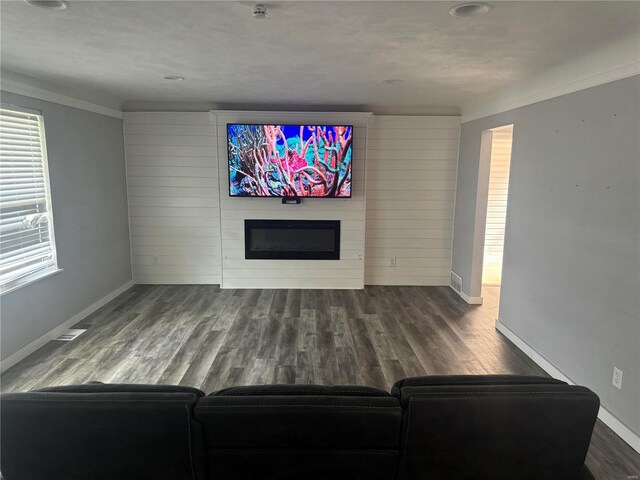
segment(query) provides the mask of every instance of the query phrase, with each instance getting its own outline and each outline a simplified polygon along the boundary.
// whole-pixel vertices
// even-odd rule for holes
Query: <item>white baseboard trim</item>
[[[547,373],[554,378],[564,381],[574,386],[575,382],[556,367],[506,326],[497,319],[495,325],[496,329],[506,337],[520,349],[524,353],[543,369]],[[609,411],[601,405],[598,415],[598,418],[636,451],[640,454],[640,437],[632,431]]]
[[[483,304],[483,297],[481,296],[472,297],[463,292],[460,292],[460,296],[469,304],[474,305],[479,305]]]
[[[129,281],[108,294],[61,324],[20,349],[0,362],[0,372],[3,372],[28,356],[62,333],[88,316],[136,284],[132,281]]]
[[[473,297],[466,294],[465,292],[459,291],[450,286],[451,289],[456,293],[467,303],[471,305],[482,305],[483,303],[483,297],[479,296],[477,297]]]
[[[640,453],[640,436],[637,435],[632,431],[608,410],[601,406],[598,415],[599,419],[619,436],[637,452]]]

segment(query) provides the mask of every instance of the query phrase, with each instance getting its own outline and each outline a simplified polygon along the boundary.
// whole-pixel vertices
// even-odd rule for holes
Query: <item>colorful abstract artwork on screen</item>
[[[228,147],[230,196],[283,197],[351,197],[353,126],[276,125],[228,124]]]

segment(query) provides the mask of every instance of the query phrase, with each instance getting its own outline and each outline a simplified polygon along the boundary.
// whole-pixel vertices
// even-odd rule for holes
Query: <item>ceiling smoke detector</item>
[[[449,14],[453,16],[460,17],[470,17],[479,16],[485,14],[489,12],[493,9],[493,6],[487,3],[479,2],[471,2],[460,4],[455,6],[449,10]]]
[[[47,9],[56,10],[64,10],[69,8],[69,2],[62,0],[25,0],[25,2],[33,6]]]
[[[254,18],[258,19],[262,19],[266,18],[267,14],[267,8],[265,5],[261,4],[257,4],[253,7],[253,11],[252,13]]]

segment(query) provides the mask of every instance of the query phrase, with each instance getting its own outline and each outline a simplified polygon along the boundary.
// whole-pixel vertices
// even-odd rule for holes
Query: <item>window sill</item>
[[[24,278],[19,284],[11,286],[10,288],[4,289],[0,292],[0,296],[4,296],[4,295],[17,290],[21,288],[32,284],[38,281],[56,274],[62,272],[63,268],[55,268],[49,269],[37,272]]]

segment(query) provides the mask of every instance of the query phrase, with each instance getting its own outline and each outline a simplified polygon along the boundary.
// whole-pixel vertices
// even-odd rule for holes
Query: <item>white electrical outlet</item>
[[[389,266],[396,266],[396,257],[392,257],[390,258],[389,259]]]
[[[621,389],[622,383],[623,371],[614,366],[613,373],[612,383],[616,388]]]

